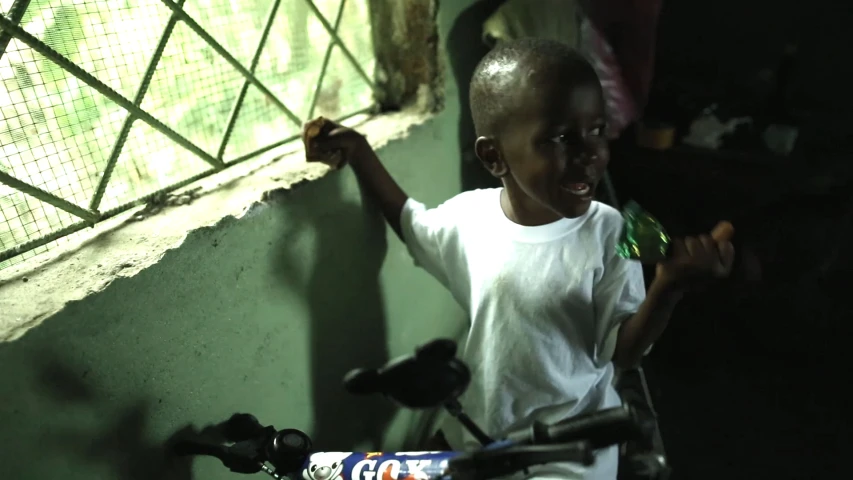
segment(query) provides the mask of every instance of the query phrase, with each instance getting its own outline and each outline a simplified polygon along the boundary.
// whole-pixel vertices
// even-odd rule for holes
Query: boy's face
[[[602,90],[596,78],[578,79],[579,75],[575,72],[552,69],[537,71],[534,67],[521,75],[510,118],[506,123],[499,138],[492,139],[491,159],[482,158],[491,172],[502,179],[517,215],[547,220],[550,214],[552,221],[560,217],[572,218],[584,215],[589,208],[600,180],[604,174],[610,157],[605,134],[605,111]]]

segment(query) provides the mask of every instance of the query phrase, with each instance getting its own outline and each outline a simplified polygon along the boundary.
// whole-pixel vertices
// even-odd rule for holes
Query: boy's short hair
[[[576,69],[580,79],[598,82],[598,78],[593,68],[581,53],[567,44],[554,40],[542,38],[524,38],[500,43],[485,55],[476,67],[470,84],[469,101],[475,129],[478,136],[494,135],[498,134],[512,104],[512,96],[517,90],[517,79],[513,74],[512,65],[524,62],[547,70],[557,67],[562,67]]]

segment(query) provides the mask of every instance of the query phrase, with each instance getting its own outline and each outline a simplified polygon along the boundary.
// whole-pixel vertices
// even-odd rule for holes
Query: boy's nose
[[[582,151],[572,159],[574,164],[580,166],[587,166],[593,164],[597,159],[597,154],[593,152],[586,151]]]

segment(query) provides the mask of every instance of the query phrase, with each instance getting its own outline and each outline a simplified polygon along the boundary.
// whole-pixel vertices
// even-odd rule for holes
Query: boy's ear
[[[497,143],[494,138],[480,136],[475,143],[475,153],[484,166],[494,177],[499,178],[506,176],[509,172],[508,168],[498,147]]]

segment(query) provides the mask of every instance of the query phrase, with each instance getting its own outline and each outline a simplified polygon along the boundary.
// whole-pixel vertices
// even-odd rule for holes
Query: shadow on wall
[[[480,188],[487,188],[499,186],[499,182],[484,169],[474,154],[474,144],[476,137],[469,105],[469,84],[477,64],[489,50],[482,40],[482,24],[505,0],[482,0],[469,7],[458,16],[448,34],[447,44],[453,48],[447,48],[450,64],[458,89],[460,112],[458,127],[461,163],[460,172],[462,187],[464,191]]]
[[[313,190],[287,197],[293,221],[282,234],[274,274],[288,288],[307,301],[310,340],[312,405],[314,412],[314,427],[311,436],[317,449],[350,451],[355,448],[379,448],[386,428],[394,412],[393,406],[383,399],[375,397],[360,398],[348,395],[342,387],[343,376],[352,368],[380,365],[388,360],[386,324],[379,274],[387,249],[385,222],[379,211],[369,201],[361,204],[346,200],[343,190],[344,173],[334,173],[300,188]],[[300,278],[299,269],[306,262],[289,243],[289,232],[296,232],[314,239],[314,258],[308,261],[307,278]],[[317,199],[324,199],[325,208],[318,208]],[[288,195],[283,190],[271,195]]]
[[[31,379],[35,384],[32,389],[40,395],[45,407],[56,413],[49,424],[29,426],[40,431],[39,451],[20,460],[32,461],[41,458],[69,457],[89,463],[97,470],[109,472],[104,478],[119,478],[125,480],[192,480],[191,459],[172,457],[170,448],[174,441],[186,434],[190,426],[175,432],[163,445],[150,441],[149,415],[152,405],[150,399],[140,398],[118,413],[110,411],[113,401],[108,393],[99,391],[87,380],[88,370],[76,368],[66,359],[53,352],[42,352],[34,357]],[[22,413],[13,409],[10,416],[17,416]],[[55,421],[63,417],[69,419],[68,423]],[[94,419],[98,426],[92,429],[90,419]],[[33,418],[23,414],[21,418]],[[9,418],[13,424],[16,419]]]

